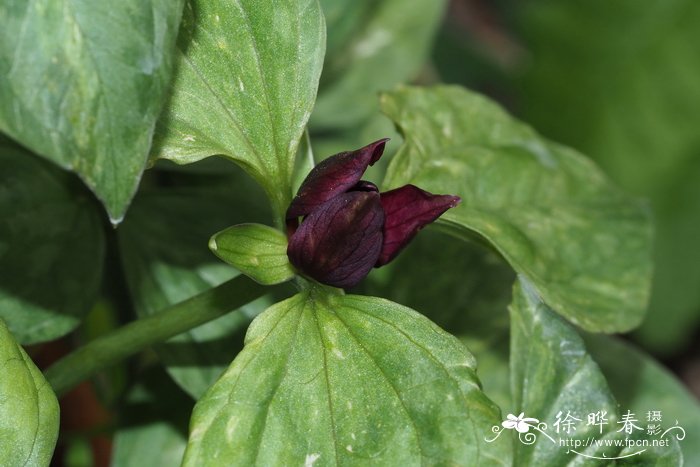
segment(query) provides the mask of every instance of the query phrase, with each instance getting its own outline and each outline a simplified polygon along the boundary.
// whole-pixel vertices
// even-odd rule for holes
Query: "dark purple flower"
[[[361,179],[366,169],[381,157],[387,139],[382,139],[355,151],[336,154],[317,165],[307,176],[286,212],[290,238],[287,253],[291,262],[300,272],[324,284],[346,288],[358,284],[373,268],[387,264],[405,247],[421,228],[432,222],[448,209],[460,203],[460,197],[448,195],[434,195],[410,184],[381,194],[375,185]],[[299,226],[298,217],[304,217]]]

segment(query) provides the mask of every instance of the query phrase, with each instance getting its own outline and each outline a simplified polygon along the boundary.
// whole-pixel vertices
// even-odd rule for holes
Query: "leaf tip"
[[[218,250],[218,245],[216,239],[217,235],[216,234],[212,236],[209,241],[208,244],[209,249],[213,252],[217,252]]]

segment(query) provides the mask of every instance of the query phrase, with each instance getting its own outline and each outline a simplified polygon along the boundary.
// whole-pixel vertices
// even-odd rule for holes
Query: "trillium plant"
[[[120,1],[8,0],[0,8],[0,465],[224,466],[447,465],[608,465],[609,460],[659,465],[700,465],[700,410],[681,384],[642,350],[610,334],[630,332],[644,320],[652,282],[652,224],[648,205],[617,187],[591,160],[577,151],[543,137],[492,100],[463,86],[442,84],[427,62],[448,2],[440,0],[126,0]],[[620,429],[624,414],[636,413],[637,430]],[[663,412],[658,431],[647,428],[647,414]],[[681,427],[687,439],[666,434],[671,425]],[[577,445],[594,438],[616,443]],[[561,438],[578,448],[561,447]]]

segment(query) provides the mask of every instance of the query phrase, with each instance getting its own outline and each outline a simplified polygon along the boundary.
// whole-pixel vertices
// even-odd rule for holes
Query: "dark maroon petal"
[[[299,271],[321,283],[342,288],[352,287],[361,281],[375,265],[382,247],[384,215],[378,192],[358,192],[340,194],[319,207],[307,216],[290,239],[287,252],[290,261]]]
[[[287,211],[285,218],[289,219],[308,215],[317,207],[336,196],[349,190],[358,183],[368,166],[374,164],[381,156],[388,138],[384,138],[355,151],[339,153],[326,159],[313,168],[302,184]]]
[[[378,267],[387,264],[404,248],[421,228],[435,220],[448,209],[457,205],[460,201],[459,196],[443,195],[434,195],[413,185],[407,185],[381,194],[381,203],[385,213],[384,241],[380,255],[376,265]]]
[[[379,190],[377,186],[373,183],[368,181],[362,180],[361,180],[356,184],[349,190],[347,191],[362,191],[379,192]]]

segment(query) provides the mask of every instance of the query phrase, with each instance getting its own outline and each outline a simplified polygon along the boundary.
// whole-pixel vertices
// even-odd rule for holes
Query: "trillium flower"
[[[355,151],[343,152],[330,157],[314,167],[302,184],[286,213],[290,236],[287,253],[291,263],[302,273],[324,284],[345,288],[355,286],[375,267],[383,266],[395,258],[421,228],[432,222],[448,209],[461,202],[458,196],[431,194],[413,185],[407,185],[381,194],[374,183],[360,180],[366,169],[381,157],[387,139],[381,139]],[[299,218],[304,218],[299,226]]]
[[[502,426],[507,429],[516,429],[520,433],[527,433],[532,423],[536,424],[539,423],[539,420],[534,418],[524,418],[524,412],[516,416],[512,414],[508,414],[506,420],[502,422]]]

